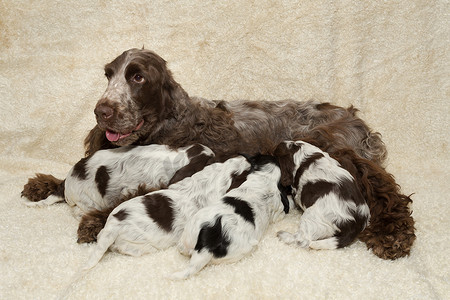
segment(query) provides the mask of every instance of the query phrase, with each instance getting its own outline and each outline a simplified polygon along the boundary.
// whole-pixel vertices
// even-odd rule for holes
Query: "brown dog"
[[[246,153],[252,155],[257,153],[272,154],[277,145],[284,140],[303,140],[315,145],[326,151],[354,176],[370,208],[371,217],[370,224],[359,237],[375,254],[384,259],[395,259],[409,254],[411,246],[415,239],[414,224],[408,205],[412,200],[401,193],[392,176],[385,171],[382,164],[386,156],[385,147],[378,133],[372,132],[366,124],[356,116],[356,109],[352,107],[346,109],[326,103],[312,101],[302,102],[290,100],[277,102],[261,101],[213,101],[189,96],[173,78],[163,59],[153,52],[143,49],[130,49],[105,66],[105,74],[109,82],[107,89],[95,108],[97,123],[85,140],[86,156],[98,150],[127,145],[165,144],[175,148],[198,143],[208,146],[219,156]],[[38,180],[31,179],[25,187],[23,195],[34,201],[41,200],[39,195],[31,195],[30,190],[38,190],[43,194],[53,193],[45,188],[59,186],[52,177]],[[84,228],[84,222],[90,222],[90,217],[99,219],[101,212],[95,212],[83,219],[79,229]]]

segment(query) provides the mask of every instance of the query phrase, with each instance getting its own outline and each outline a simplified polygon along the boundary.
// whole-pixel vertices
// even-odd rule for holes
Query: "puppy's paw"
[[[284,231],[280,231],[277,233],[277,237],[282,241],[287,244],[292,244],[296,242],[295,236],[291,233]]]
[[[187,272],[183,270],[184,271],[179,271],[165,276],[167,277],[165,278],[176,281],[184,280],[190,277],[188,273]]]
[[[24,200],[23,204],[28,207],[39,208],[40,208],[44,207],[49,206],[44,203],[41,203],[44,201],[32,202],[25,202]]]
[[[59,197],[52,195],[49,196],[49,197],[43,200],[35,202],[28,201],[24,201],[23,204],[29,207],[41,208],[49,206],[59,202],[65,201]]]
[[[186,245],[185,243],[179,242],[177,245],[177,249],[179,252],[181,254],[185,256],[191,256],[193,252],[193,247]]]

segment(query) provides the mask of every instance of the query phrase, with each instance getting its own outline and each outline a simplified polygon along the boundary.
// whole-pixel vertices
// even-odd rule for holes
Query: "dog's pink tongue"
[[[106,137],[109,141],[114,142],[119,140],[120,136],[120,134],[118,133],[111,132],[107,130],[106,133]]]
[[[115,142],[123,138],[125,138],[129,136],[134,132],[132,131],[128,133],[124,134],[123,134],[112,132],[108,130],[106,130],[106,137],[109,141],[114,142]],[[134,130],[135,131],[139,130],[143,125],[144,124],[144,120],[142,120],[137,126]]]

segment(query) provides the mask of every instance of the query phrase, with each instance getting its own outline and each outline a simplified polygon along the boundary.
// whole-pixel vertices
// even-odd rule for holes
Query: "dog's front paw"
[[[40,201],[34,202],[29,201],[23,202],[24,204],[25,205],[29,207],[40,208],[46,207],[54,204],[60,202],[65,201],[59,197],[51,195],[49,197],[45,199]]]
[[[77,243],[89,243],[97,241],[97,236],[104,227],[108,217],[112,210],[112,207],[101,211],[97,210],[93,210],[82,216],[79,225],[77,233],[78,237]]]
[[[89,243],[96,242],[97,240],[98,233],[103,229],[104,225],[104,224],[103,220],[95,218],[93,218],[89,216],[83,216],[80,222],[77,232],[78,240],[77,238],[77,243]]]
[[[28,182],[24,186],[22,193],[21,191],[21,196],[26,198],[31,201],[36,202],[45,199],[49,196],[56,192],[63,181],[58,179],[51,175],[40,174],[36,174],[37,177],[29,178]]]

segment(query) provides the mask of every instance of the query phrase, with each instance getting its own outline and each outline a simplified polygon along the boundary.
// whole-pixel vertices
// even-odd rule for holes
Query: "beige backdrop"
[[[166,59],[175,77],[190,94],[217,99],[317,99],[345,106],[352,104],[359,108],[361,116],[376,130],[382,133],[389,152],[387,168],[393,173],[406,194],[414,193],[412,207],[417,229],[417,240],[409,257],[393,261],[384,261],[376,257],[359,241],[344,250],[315,252],[286,246],[278,241],[274,233],[281,229],[295,230],[300,216],[298,212],[271,227],[258,248],[252,255],[235,264],[209,266],[197,276],[185,282],[172,282],[165,279],[165,275],[181,268],[188,262],[174,248],[138,258],[108,253],[96,268],[69,293],[71,299],[103,298],[110,299],[134,298],[289,299],[441,299],[450,298],[449,271],[450,222],[448,200],[449,160],[450,6],[448,1],[192,1],[40,1],[26,0],[18,1],[0,0],[0,299],[47,299],[64,289],[70,277],[87,258],[90,246],[76,244],[77,223],[66,205],[60,204],[44,209],[28,209],[21,203],[20,192],[27,179],[36,172],[52,173],[62,178],[74,163],[83,156],[82,139],[95,123],[93,108],[106,86],[102,66],[128,48],[144,46],[154,50]]]

